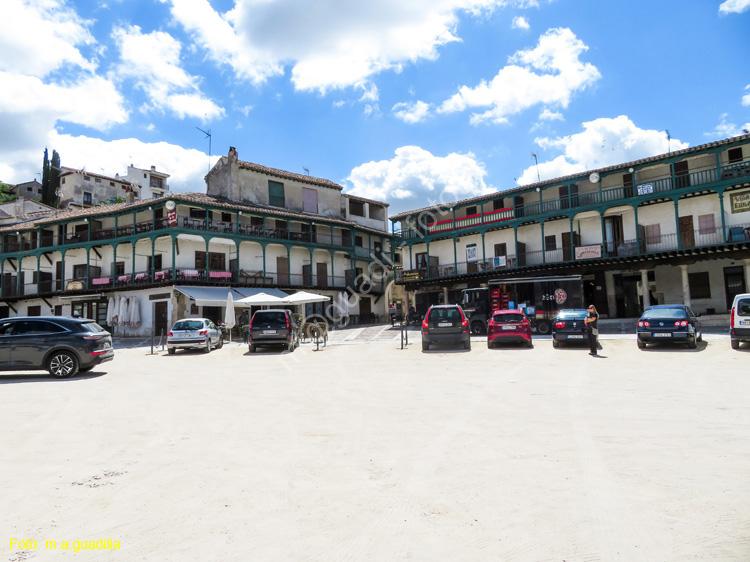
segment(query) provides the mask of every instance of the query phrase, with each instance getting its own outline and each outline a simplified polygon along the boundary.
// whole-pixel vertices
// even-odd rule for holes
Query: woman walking
[[[593,304],[588,307],[588,314],[585,321],[590,349],[590,355],[597,356],[598,320],[599,316],[594,305]]]

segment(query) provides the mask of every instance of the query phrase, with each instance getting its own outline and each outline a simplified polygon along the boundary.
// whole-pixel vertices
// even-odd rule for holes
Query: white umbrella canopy
[[[128,299],[123,296],[120,300],[119,312],[118,319],[118,325],[124,325],[129,322],[128,303]]]
[[[234,304],[234,300],[232,292],[228,292],[226,306],[225,314],[224,323],[228,330],[229,334],[229,339],[231,343],[231,330],[235,325],[236,321]]]
[[[135,326],[139,326],[141,322],[140,311],[140,305],[139,301],[137,297],[131,297],[129,304],[129,321],[131,325]]]
[[[284,304],[284,299],[262,292],[237,300],[237,304],[261,306],[262,305],[273,305]]]
[[[332,297],[302,291],[298,292],[279,300],[281,304],[304,304],[308,303],[330,301]]]
[[[108,326],[111,326],[115,315],[113,313],[116,301],[116,298],[110,297],[108,301],[107,307],[106,322]]]

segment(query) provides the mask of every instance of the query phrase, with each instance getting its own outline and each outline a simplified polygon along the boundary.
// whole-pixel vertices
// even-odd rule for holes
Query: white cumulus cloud
[[[539,162],[539,175],[543,181],[587,170],[601,168],[686,148],[690,145],[675,138],[668,139],[666,131],[639,129],[627,116],[619,116],[615,118],[600,118],[583,124],[583,131],[566,137],[548,138],[544,137],[535,139],[536,144],[546,151],[563,152],[551,160]],[[517,181],[520,186],[537,182],[537,169],[534,164],[525,169]]]
[[[457,94],[443,103],[438,111],[448,113],[463,111],[469,108],[490,107],[485,112],[472,114],[471,122],[475,124],[487,122],[504,123],[510,115],[519,113],[535,105],[553,106],[563,108],[567,107],[574,93],[581,91],[594,84],[601,76],[597,68],[591,64],[583,62],[580,57],[588,48],[569,28],[550,29],[540,38],[538,44],[532,49],[517,52],[509,58],[509,65],[502,68],[490,82],[483,81],[475,87],[462,86]]]
[[[91,71],[95,69],[96,63],[84,57],[78,47],[88,46],[95,42],[88,29],[90,22],[81,18],[61,0],[3,0],[2,16],[0,20],[0,51],[3,55],[0,59],[0,69],[8,72],[34,76],[41,78],[65,65],[69,65]]]
[[[719,7],[719,13],[722,15],[727,15],[733,13],[742,13],[746,11],[750,10],[750,0],[725,0]]]
[[[171,13],[175,20],[187,30],[212,59],[222,64],[229,64],[237,75],[258,84],[284,73],[286,67],[291,67],[291,79],[297,89],[324,92],[333,89],[351,87],[364,87],[372,76],[385,70],[399,71],[406,64],[438,58],[438,47],[460,40],[457,34],[459,15],[464,12],[479,16],[510,3],[506,0],[384,0],[365,2],[342,2],[338,0],[318,0],[312,3],[306,0],[237,0],[232,10],[223,14],[216,12],[207,0],[160,0],[171,5]]]
[[[421,101],[417,101],[412,103],[407,102],[403,102],[395,104],[392,109],[396,117],[409,124],[414,124],[426,120],[429,115],[431,105]]]
[[[405,210],[472,197],[495,191],[485,183],[486,172],[483,166],[472,153],[463,154],[453,153],[443,156],[435,156],[428,151],[416,146],[404,146],[396,150],[394,159],[368,162],[354,168],[347,179],[352,187],[345,191],[351,194],[391,203],[390,213],[394,214]]]
[[[512,24],[512,29],[520,29],[527,30],[531,28],[528,21],[524,16],[518,16],[513,19]]]
[[[147,34],[143,34],[138,26],[130,26],[126,28],[118,27],[113,32],[113,37],[120,51],[121,62],[118,66],[117,76],[134,80],[137,87],[145,92],[149,98],[151,105],[144,109],[170,110],[180,118],[197,117],[206,120],[222,117],[225,110],[201,94],[199,88],[199,79],[186,72],[180,65],[181,44],[167,33],[158,31]]]

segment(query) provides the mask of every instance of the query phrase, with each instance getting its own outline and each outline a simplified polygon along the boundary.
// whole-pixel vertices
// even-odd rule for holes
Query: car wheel
[[[550,323],[546,321],[541,321],[539,322],[538,322],[536,327],[537,329],[537,333],[541,335],[547,335],[551,333],[552,327]]]
[[[646,344],[639,338],[637,338],[637,345],[639,349],[644,349],[646,348]]]
[[[696,337],[694,334],[693,336],[690,340],[689,338],[687,345],[689,349],[696,349],[697,346]]]
[[[481,335],[485,333],[485,328],[483,323],[478,321],[476,321],[471,324],[471,333],[474,335]]]
[[[256,351],[256,346],[252,344],[250,344],[249,347],[249,353],[255,353]]]
[[[63,378],[73,376],[78,370],[78,361],[75,355],[70,352],[65,351],[61,351],[53,354],[49,359],[47,365],[47,369],[54,377]]]
[[[464,349],[470,351],[471,349],[471,343],[470,341],[466,341],[465,343],[464,341]]]
[[[735,339],[731,339],[730,341],[731,345],[731,348],[735,350],[739,349],[740,345],[740,341]]]
[[[553,339],[552,342],[553,348],[559,348],[560,346],[560,342],[556,341],[558,340]]]
[[[427,343],[423,341],[422,344],[422,350],[424,351],[428,351],[429,349],[429,343]]]
[[[702,330],[701,330],[698,335],[697,340],[698,342],[702,342],[703,341],[703,337]]]
[[[496,346],[495,345],[493,342],[489,342],[488,340],[488,345],[487,343],[488,349],[492,349]]]
[[[216,344],[216,349],[220,349],[222,348],[224,344],[223,340],[223,336],[220,336],[219,339],[217,346]]]
[[[210,353],[212,350],[212,346],[210,338],[210,336],[207,340],[205,350],[206,353]]]
[[[530,338],[529,340],[526,344],[526,347],[531,348],[533,348],[534,347],[533,342]]]
[[[168,349],[168,354],[170,355],[174,355],[176,353],[176,349],[172,348]]]

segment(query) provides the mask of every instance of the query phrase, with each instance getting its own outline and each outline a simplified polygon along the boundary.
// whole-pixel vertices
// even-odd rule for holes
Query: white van
[[[730,329],[731,345],[732,349],[738,349],[741,342],[750,342],[750,293],[735,295],[731,310],[730,321]]]

